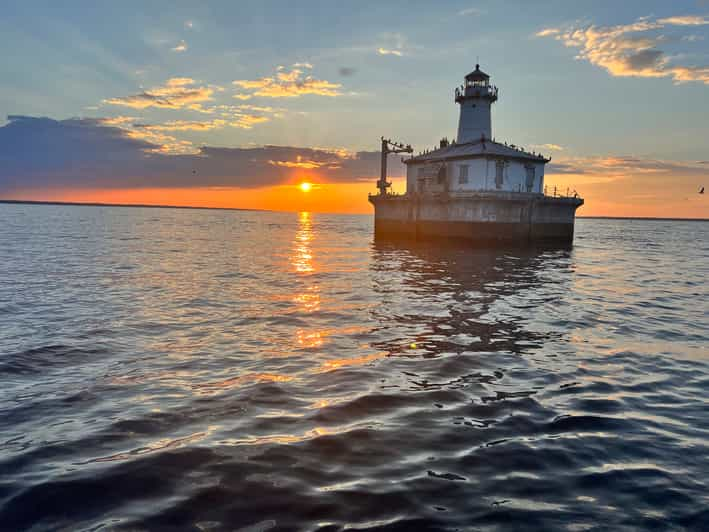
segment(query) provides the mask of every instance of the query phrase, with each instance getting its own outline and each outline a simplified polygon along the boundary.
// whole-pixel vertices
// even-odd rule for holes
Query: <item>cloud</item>
[[[403,54],[403,52],[399,50],[392,49],[388,49],[380,47],[377,51],[378,51],[378,54],[383,55],[392,55],[401,57]]]
[[[573,175],[580,176],[584,182],[604,182],[636,176],[645,175],[645,176],[662,175],[666,176],[679,175],[693,177],[709,177],[709,166],[706,161],[672,161],[624,155],[616,156],[568,158],[557,160],[547,165],[546,175]]]
[[[391,55],[399,57],[408,54],[413,47],[408,44],[408,40],[405,35],[397,32],[388,32],[380,35],[379,39],[382,44],[377,49],[377,53],[380,55]]]
[[[606,69],[612,76],[621,77],[672,78],[676,83],[689,82],[701,82],[709,85],[709,66],[680,65],[676,63],[676,57],[669,56],[658,47],[669,41],[666,36],[658,32],[669,26],[679,27],[709,25],[709,19],[701,16],[675,16],[656,20],[647,17],[641,18],[631,24],[606,27],[594,26],[559,28],[547,28],[535,33],[539,37],[552,37],[568,47],[580,49],[576,59],[585,60],[594,65]]]
[[[97,123],[106,126],[120,126],[132,123],[139,119],[131,116],[117,116],[115,117],[111,117],[99,118],[95,119]],[[85,120],[90,120],[89,118]]]
[[[334,97],[344,94],[340,91],[341,85],[324,80],[320,80],[309,76],[304,76],[302,69],[294,68],[288,72],[280,66],[275,75],[254,80],[237,80],[232,83],[242,89],[254,91],[248,95],[239,94],[234,97],[241,99],[247,99],[252,96],[258,96],[274,98],[286,98],[299,97],[303,95],[314,95]]]
[[[477,16],[481,15],[485,13],[485,11],[479,8],[475,7],[474,7],[463,9],[458,12],[459,17],[460,16]]]
[[[68,180],[68,174],[82,175],[86,185],[90,186],[99,174],[91,178],[91,172],[99,168],[107,169],[145,155],[145,151],[154,148],[153,144],[140,139],[131,138],[120,128],[100,125],[100,119],[74,119],[58,121],[47,118],[11,115],[8,124],[0,128],[0,191],[15,188],[37,187],[48,184],[46,177],[63,173]]]
[[[208,131],[216,129],[220,129],[229,126],[244,129],[250,129],[256,124],[266,122],[271,119],[267,116],[243,113],[234,113],[230,119],[215,119],[208,121],[194,121],[178,120],[170,121],[160,124],[134,124],[133,127],[147,131],[159,132],[168,131]]]
[[[169,121],[162,124],[133,124],[134,128],[142,129],[148,131],[206,131],[221,128],[227,125],[227,121],[223,119],[216,119],[209,121],[191,121],[179,120]]]
[[[256,115],[248,114],[242,114],[235,116],[229,124],[230,126],[239,128],[244,129],[250,129],[256,124],[257,124],[269,121],[268,117]]]
[[[172,51],[177,52],[183,52],[187,50],[188,48],[187,43],[183,40],[181,40],[175,47],[171,48]]]
[[[184,25],[185,29],[193,29],[194,27],[194,21],[190,20],[188,20],[184,22]]]
[[[179,139],[153,128],[148,126],[132,129],[125,129],[125,136],[129,138],[143,141],[151,145],[143,150],[146,153],[163,154],[167,155],[186,154],[198,154],[199,150],[193,143],[187,140]]]
[[[191,108],[198,111],[201,107],[193,105],[207,101],[211,101],[215,88],[211,86],[197,86],[195,80],[188,78],[171,78],[162,86],[155,87],[134,95],[105,99],[103,103],[141,109],[152,107],[174,109]]]
[[[298,155],[296,161],[279,161],[269,160],[268,163],[272,165],[290,168],[298,168],[309,169],[320,168],[324,163],[308,160],[303,160],[302,156]]]
[[[267,146],[244,148],[195,147],[187,141],[174,141],[167,150],[164,142],[167,132],[198,128],[197,123],[176,121],[160,125],[143,124],[139,127],[128,128],[105,125],[105,118],[57,120],[24,116],[9,116],[9,123],[0,128],[0,195],[14,190],[77,189],[112,189],[228,186],[255,188],[292,182],[307,172],[309,178],[322,182],[353,182],[367,180],[375,181],[379,172],[380,154],[374,151],[353,153],[342,150],[280,146]],[[390,162],[390,175],[404,176],[403,165],[393,158]]]
[[[550,143],[546,143],[544,144],[532,144],[531,147],[537,149],[542,150],[557,151],[561,151],[565,148],[561,146],[556,144]]]
[[[351,67],[339,67],[338,72],[341,76],[346,77],[352,76],[356,73],[356,69]]]
[[[241,104],[235,107],[225,106],[220,106],[220,108],[224,108],[228,110],[234,110],[238,112],[245,110],[261,112],[268,113],[277,113],[284,110],[280,108],[276,108],[269,106],[260,106],[249,104]]]
[[[560,29],[552,28],[548,28],[540,31],[535,34],[538,37],[544,37],[557,35],[562,32],[561,31]]]
[[[184,109],[190,110],[206,114],[213,114],[215,109],[214,106],[206,107],[200,103],[192,103],[185,106]]]
[[[314,68],[312,64],[307,62],[300,62],[298,63],[294,63],[293,66],[295,68],[301,68],[312,69]]]
[[[709,25],[709,18],[702,16],[673,16],[667,18],[659,19],[658,23],[667,25],[688,26],[692,26]]]
[[[704,218],[709,217],[709,205],[697,192],[702,185],[709,182],[709,164],[705,161],[676,161],[649,159],[633,156],[607,156],[566,159],[547,165],[545,180],[549,191],[556,187],[563,192],[567,188],[577,190],[584,198],[586,203],[581,212],[586,215],[691,217]]]

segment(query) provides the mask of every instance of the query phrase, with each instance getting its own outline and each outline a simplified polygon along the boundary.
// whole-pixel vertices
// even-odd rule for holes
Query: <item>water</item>
[[[371,217],[195,210],[4,205],[0,207],[0,523],[2,530],[339,530],[343,529],[430,530],[562,529],[567,530],[709,530],[709,222],[578,220],[574,249],[522,252],[373,244]]]

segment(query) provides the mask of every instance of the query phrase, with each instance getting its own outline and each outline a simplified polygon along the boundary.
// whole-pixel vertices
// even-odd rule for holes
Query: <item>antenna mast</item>
[[[382,135],[381,140],[381,172],[379,181],[377,183],[380,195],[384,195],[388,194],[387,188],[391,187],[391,182],[386,181],[387,173],[387,156],[391,153],[413,153],[413,150],[410,144],[406,145],[386,139]]]

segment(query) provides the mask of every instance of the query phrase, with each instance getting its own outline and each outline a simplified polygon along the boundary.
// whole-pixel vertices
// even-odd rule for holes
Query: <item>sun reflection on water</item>
[[[312,218],[310,212],[301,212],[299,215],[299,226],[295,236],[295,247],[293,259],[293,266],[298,273],[313,273],[315,270],[313,263],[313,258],[311,244],[314,236]]]
[[[308,313],[316,311],[320,309],[320,297],[319,286],[315,285],[312,285],[307,287],[305,292],[296,294],[292,299],[294,303],[296,303],[299,309]]]
[[[301,347],[310,348],[317,347],[321,346],[324,342],[324,336],[327,336],[319,331],[314,331],[310,332],[305,330],[298,330],[296,334],[298,343]]]
[[[318,372],[326,372],[336,370],[345,367],[350,366],[363,365],[368,363],[388,356],[388,352],[384,351],[373,353],[356,357],[333,359],[325,361],[318,369]]]

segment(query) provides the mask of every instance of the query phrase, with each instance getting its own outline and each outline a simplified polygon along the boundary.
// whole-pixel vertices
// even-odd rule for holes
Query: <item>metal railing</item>
[[[467,97],[488,97],[492,99],[498,99],[499,88],[491,85],[479,87],[471,86],[467,87],[463,85],[456,88],[454,92],[454,96],[456,101],[459,99]]]
[[[482,194],[510,194],[515,195],[519,194],[538,195],[538,193],[522,191],[520,186],[520,190],[516,191],[491,189],[470,191],[447,191],[457,196],[469,195],[474,196]],[[564,191],[556,187],[550,188],[545,185],[543,195],[550,198],[567,198],[580,199],[581,197],[575,189],[568,188]],[[397,197],[401,198],[406,197],[425,195],[432,193],[439,193],[442,191],[424,190],[426,191],[389,192],[383,194],[379,193],[368,193],[369,197],[388,197],[392,198]]]
[[[550,190],[548,186],[544,186],[544,195],[549,197],[560,198],[578,198],[580,197],[577,191],[574,189],[567,188],[564,195],[563,190],[559,190],[556,186],[551,189]],[[551,194],[548,192],[551,191]]]

